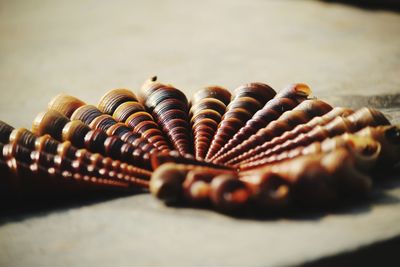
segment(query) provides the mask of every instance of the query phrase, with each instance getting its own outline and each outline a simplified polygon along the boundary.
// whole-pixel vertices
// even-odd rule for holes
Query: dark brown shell
[[[341,107],[333,108],[322,100],[308,99],[311,91],[307,85],[298,83],[291,85],[277,93],[266,84],[258,83],[247,84],[236,89],[234,99],[223,87],[213,86],[198,90],[189,104],[183,92],[170,85],[158,83],[155,76],[144,84],[138,97],[128,89],[115,89],[108,92],[100,99],[98,106],[88,105],[75,97],[61,94],[54,98],[49,104],[49,110],[36,118],[32,127],[33,133],[23,128],[15,129],[0,120],[0,195],[38,192],[49,191],[57,195],[63,192],[88,192],[102,189],[127,191],[147,187],[150,174],[150,190],[155,196],[168,203],[180,202],[211,207],[223,212],[233,212],[248,209],[264,212],[280,211],[290,205],[322,206],[330,205],[343,198],[364,196],[371,188],[370,174],[379,168],[389,168],[400,161],[400,131],[398,127],[389,125],[389,121],[377,110],[365,108],[355,111]]]
[[[189,113],[191,120],[193,140],[196,159],[204,160],[212,139],[213,138],[223,115],[226,109],[226,103],[231,96],[229,92],[225,89],[220,87],[206,87],[196,93],[191,102],[191,108]]]
[[[306,122],[312,119],[313,117],[320,116],[330,111],[332,108],[330,105],[320,100],[313,99],[311,100],[306,100],[301,103],[293,109],[289,111],[284,112],[278,119],[271,122],[266,127],[259,130],[248,139],[241,144],[237,146],[231,150],[222,157],[220,157],[220,161],[227,162],[240,154],[242,154],[251,149],[263,144],[264,143],[273,139],[274,137],[294,128],[298,125]]]
[[[267,150],[285,142],[285,141],[293,139],[300,135],[310,131],[317,126],[322,126],[328,123],[334,119],[338,116],[346,116],[355,112],[351,109],[339,107],[336,107],[324,115],[315,117],[309,121],[303,124],[298,125],[291,130],[285,132],[281,135],[276,136],[271,140],[266,142],[254,149],[251,149],[236,158],[231,160],[230,162],[235,163],[246,159],[252,156],[257,155],[261,153],[260,151],[267,151]]]
[[[143,98],[143,102],[146,108],[152,115],[171,143],[177,149],[181,155],[191,154],[193,150],[191,140],[189,119],[188,112],[189,111],[188,102],[185,95],[179,90],[171,86],[161,84],[154,81],[145,84],[142,88]]]
[[[252,117],[251,119],[247,120],[245,125],[238,130],[231,139],[226,142],[223,148],[218,151],[210,160],[220,161],[220,156],[224,154],[241,143],[260,129],[266,127],[271,121],[275,120],[283,113],[294,108],[297,105],[308,98],[311,93],[311,89],[305,84],[292,84],[279,92],[275,97],[266,103],[263,108],[258,110]]]
[[[212,159],[215,155],[224,145],[226,140],[230,140],[239,129],[266,103],[276,95],[276,93],[272,88],[265,84],[259,83],[251,83],[240,87],[235,90],[235,96],[231,103],[228,105],[227,110],[222,119],[219,125],[206,156],[206,159]]]

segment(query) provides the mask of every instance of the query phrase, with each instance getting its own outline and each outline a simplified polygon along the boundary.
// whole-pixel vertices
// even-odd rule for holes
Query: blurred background
[[[44,109],[48,101],[57,93],[63,92],[77,96],[94,104],[106,90],[123,86],[137,91],[145,79],[152,75],[158,75],[160,81],[172,84],[186,92],[190,96],[193,91],[203,86],[217,84],[233,89],[241,84],[254,81],[266,82],[278,90],[292,82],[306,82],[313,88],[316,95],[347,94],[373,94],[398,92],[400,83],[400,14],[396,12],[397,1],[290,1],[276,0],[236,1],[189,1],[165,0],[153,1],[15,1],[1,0],[0,5],[0,118],[16,126],[29,126],[35,114]]]

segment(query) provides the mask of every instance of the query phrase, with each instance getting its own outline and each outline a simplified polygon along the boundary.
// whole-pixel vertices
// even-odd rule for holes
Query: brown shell
[[[270,149],[265,150],[263,149],[256,149],[258,153],[253,157],[241,162],[246,162],[267,157],[274,154],[280,153],[283,151],[289,150],[299,146],[305,146],[317,141],[322,141],[327,138],[342,134],[346,132],[353,133],[365,127],[371,126],[388,125],[390,124],[383,114],[377,110],[368,108],[362,108],[351,114],[346,117],[337,117],[325,125],[318,125],[309,132],[300,135],[293,139],[288,140],[285,142]]]
[[[98,107],[100,111],[107,114],[112,115],[119,105],[129,101],[133,101],[137,102],[138,101],[135,94],[129,90],[127,89],[113,89],[102,96],[99,102]]]
[[[78,121],[71,121],[66,117],[54,110],[49,110],[49,111],[41,113],[35,118],[32,128],[32,132],[37,136],[41,136],[45,134],[49,134],[58,141],[70,141],[75,146],[79,148],[85,148],[93,152],[102,154],[141,167],[149,167],[149,157],[145,155],[146,151],[142,149],[150,149],[140,141],[135,144],[135,140],[140,140],[138,137],[133,140],[129,140],[129,143],[125,142],[116,136],[108,136],[102,129],[95,129],[93,130],[82,122]],[[129,132],[129,136],[131,137],[133,133]]]
[[[278,93],[275,97],[266,103],[263,108],[258,110],[252,117],[252,118],[246,121],[246,124],[237,131],[232,138],[227,141],[223,148],[218,151],[211,159],[216,161],[223,160],[219,157],[224,154],[258,131],[258,130],[267,126],[271,121],[275,120],[283,113],[294,108],[297,105],[308,98],[311,93],[311,89],[305,84],[293,84],[278,92]]]
[[[226,102],[228,102],[231,96],[228,90],[221,87],[206,87],[197,92],[191,102],[191,108],[189,113],[191,120],[194,149],[196,159],[200,160],[204,160],[212,139],[215,133],[223,115],[226,109]]]
[[[381,168],[389,169],[400,161],[400,128],[392,126],[382,113],[368,107],[356,111],[340,107],[333,108],[328,104],[315,98],[309,99],[312,90],[305,84],[293,84],[277,93],[268,85],[260,83],[247,84],[236,89],[233,99],[228,90],[217,86],[206,87],[196,92],[189,103],[183,92],[170,85],[158,83],[155,76],[145,83],[137,96],[129,89],[115,89],[108,92],[100,99],[98,106],[89,105],[75,97],[62,94],[55,97],[49,104],[47,112],[38,115],[33,123],[32,132],[23,128],[15,129],[0,120],[0,195],[26,195],[45,192],[57,195],[67,192],[77,194],[102,190],[130,191],[148,187],[155,196],[168,203],[180,202],[184,204],[210,206],[222,212],[231,213],[244,210],[269,213],[300,205],[325,207],[333,204],[344,198],[357,198],[363,196],[371,190],[371,174]]]
[[[276,93],[272,88],[265,84],[259,83],[250,83],[240,87],[235,90],[235,96],[231,103],[229,104],[215,135],[212,141],[206,156],[206,159],[212,159],[217,152],[224,146],[225,142],[234,136],[234,135],[245,123],[248,120],[266,103],[276,95]]]
[[[48,105],[48,109],[56,110],[65,116],[69,118],[76,109],[84,105],[85,105],[85,103],[79,99],[75,97],[69,95],[63,94],[59,94],[50,101]]]
[[[320,100],[314,99],[306,100],[301,103],[293,109],[289,111],[284,112],[278,119],[271,122],[266,127],[259,130],[248,139],[228,152],[224,156],[220,158],[220,161],[227,162],[240,154],[242,154],[251,149],[263,144],[264,143],[273,139],[274,137],[294,128],[295,127],[300,124],[305,123],[315,117],[320,116],[330,111],[332,108],[330,105]],[[234,161],[229,163],[235,163]]]
[[[171,86],[158,83],[154,81],[147,82],[142,88],[143,100],[142,100],[147,110],[151,113],[155,120],[169,140],[172,145],[178,150],[181,155],[191,154],[193,150],[191,140],[189,118],[188,114],[189,110],[188,106],[188,102],[185,95],[179,90]]]

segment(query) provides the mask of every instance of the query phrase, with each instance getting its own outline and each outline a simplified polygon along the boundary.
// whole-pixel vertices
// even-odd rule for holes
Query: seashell
[[[83,105],[75,110],[72,114],[70,118],[72,120],[77,120],[81,121],[85,124],[88,125],[96,118],[104,114],[96,107],[92,105]],[[57,111],[59,110],[55,109],[53,109]]]
[[[137,102],[138,101],[134,93],[129,90],[125,89],[115,89],[108,92],[104,95],[101,98],[98,105],[99,110],[106,114],[112,115],[118,107],[122,104],[126,102],[131,101]]]
[[[333,108],[322,100],[310,98],[311,90],[306,84],[293,84],[276,93],[268,84],[250,83],[236,89],[233,99],[230,91],[218,86],[206,87],[196,92],[189,103],[183,92],[170,85],[159,83],[155,76],[146,82],[138,95],[127,89],[112,89],[102,96],[97,106],[87,104],[75,97],[62,94],[55,97],[48,105],[49,110],[38,115],[34,121],[32,131],[22,128],[16,129],[0,120],[0,194],[9,197],[19,195],[24,196],[78,194],[108,190],[127,192],[149,189],[153,195],[168,204],[180,203],[211,208],[230,214],[250,210],[259,213],[290,211],[292,206],[325,207],[354,198],[361,198],[370,192],[372,185],[371,174],[391,168],[400,162],[400,126],[391,125],[381,112],[370,108],[356,110],[340,107]]]
[[[220,122],[222,117],[225,112],[227,103],[229,103],[231,96],[230,92],[221,87],[211,86],[213,87],[207,87],[197,92],[191,102],[191,108],[189,114],[191,120],[194,149],[196,159],[200,160],[204,160],[212,139]]]
[[[235,90],[235,96],[231,103],[229,104],[216,132],[206,156],[207,160],[211,159],[224,145],[225,141],[230,139],[244,124],[249,119],[267,102],[277,94],[272,88],[265,84],[259,83],[251,83],[240,87]]]
[[[256,112],[251,119],[249,119],[243,127],[239,129],[231,139],[227,141],[223,148],[218,151],[211,159],[216,161],[223,160],[219,157],[224,154],[241,143],[260,129],[266,127],[271,121],[275,120],[284,112],[292,109],[307,98],[311,94],[311,90],[306,84],[292,84],[282,90],[272,99],[265,104],[264,107]]]
[[[166,163],[161,166],[154,172],[150,181],[150,192],[165,203],[170,204],[182,201],[189,201],[193,203],[202,204],[209,202],[217,209],[224,212],[233,212],[243,207],[247,202],[250,195],[248,190],[244,183],[237,179],[237,175],[231,171],[196,166],[184,165],[172,163]]]
[[[345,134],[331,138],[324,139],[322,142],[318,141],[306,146],[298,147],[294,149],[282,152],[282,153],[273,155],[270,157],[264,158],[257,160],[253,160],[247,163],[244,163],[239,166],[240,170],[245,170],[259,167],[296,157],[303,155],[322,153],[326,153],[334,150],[343,147],[350,151],[356,151],[355,158],[356,163],[361,162],[359,163],[365,164],[366,162],[364,154],[373,161],[360,167],[367,169],[369,169],[373,167],[376,160],[380,155],[382,147],[380,142],[371,137],[363,137],[353,134],[344,133]]]
[[[62,114],[69,118],[75,110],[84,105],[85,105],[85,103],[77,98],[69,95],[64,94],[60,94],[56,96],[49,102],[48,107],[48,109],[56,110]]]
[[[355,112],[351,109],[340,107],[336,107],[332,109],[332,110],[321,116],[314,117],[309,121],[303,124],[298,125],[291,130],[285,132],[281,135],[277,136],[266,142],[256,148],[249,150],[243,154],[229,161],[229,163],[233,164],[237,162],[243,161],[247,161],[248,158],[254,155],[259,155],[262,153],[259,151],[265,151],[276,146],[296,137],[301,134],[308,132],[315,128],[317,126],[322,126],[326,124],[334,119],[338,116],[346,116]],[[223,160],[224,156],[220,159]]]
[[[134,147],[139,147],[146,152],[155,152],[155,146],[150,142],[141,136],[140,133],[135,133],[127,124],[125,128],[122,124],[118,124],[110,115],[104,114],[98,109],[91,105],[83,105],[74,111],[71,116],[71,120],[79,120],[89,126],[93,129],[99,129],[104,131],[111,136],[115,135],[120,138],[125,142],[131,143]],[[118,129],[118,131],[115,130]]]
[[[121,190],[125,191],[130,189],[130,183],[125,180],[120,180],[111,177],[107,172],[99,177],[94,169],[86,168],[76,166],[70,161],[61,157],[55,157],[49,154],[42,152],[28,149],[15,143],[4,144],[2,157],[8,166],[8,173],[1,173],[8,177],[7,186],[8,190],[16,192],[23,197],[31,196],[43,197],[44,194],[49,194],[55,196],[69,192],[73,193],[103,190]],[[148,186],[144,183],[139,183],[135,186]]]
[[[71,118],[71,120],[79,120],[95,129],[99,128],[105,131],[110,127],[117,123],[117,121],[105,112],[112,113],[119,105],[125,101],[136,100],[135,96],[131,91],[124,89],[114,89],[105,94],[102,98],[99,104],[101,110],[92,105],[87,105],[82,101],[74,97],[66,95],[59,95],[52,100],[49,105],[49,109],[55,110],[66,116]],[[142,139],[144,138],[149,140],[142,140],[140,141],[150,143],[149,147],[153,148],[161,145],[160,150],[165,150],[168,146],[165,141],[160,143],[160,138],[164,141],[163,137],[160,137],[160,132],[156,133],[154,130],[147,132],[145,136],[138,136],[139,133],[135,132],[135,128],[130,130],[135,133],[130,139],[134,137]],[[69,105],[71,105],[71,109],[62,108]],[[128,134],[125,135],[126,139],[128,139]],[[152,123],[155,124],[150,116]],[[128,123],[126,127],[130,127]]]
[[[83,157],[71,158],[72,152],[78,150],[74,149],[66,143],[61,144],[52,139],[48,136],[37,137],[24,128],[13,130],[10,134],[10,143],[1,143],[2,151],[0,154],[2,184],[9,192],[15,192],[23,196],[32,194],[41,197],[43,193],[49,193],[57,196],[59,190],[61,194],[71,190],[75,193],[82,191],[91,191],[101,189],[113,190],[117,189],[130,190],[148,187],[148,181],[132,176],[133,172],[129,166],[123,165],[119,162],[109,159],[109,166],[104,165],[102,168],[99,163],[106,163],[108,160],[85,162]],[[59,148],[56,153],[52,154],[55,151],[51,148],[55,142]],[[27,147],[21,144],[29,145],[34,147]],[[8,196],[14,196],[12,193]],[[147,171],[143,170],[143,174]]]
[[[276,120],[269,123],[266,127],[259,130],[247,140],[224,155],[219,161],[231,164],[236,163],[236,160],[230,160],[247,151],[273,139],[274,137],[292,129],[298,125],[305,123],[315,117],[320,116],[330,111],[333,108],[328,104],[320,100],[314,99],[309,100],[305,100],[293,109],[285,112]]]
[[[193,150],[191,141],[190,130],[189,132],[190,127],[188,115],[189,108],[188,107],[188,102],[185,95],[179,90],[171,86],[162,84],[157,82],[153,79],[144,84],[142,88],[142,93],[143,95],[142,100],[146,108],[153,116],[155,120],[168,138],[171,143],[178,152],[182,155],[191,154]]]
[[[44,135],[39,137],[23,127],[18,129],[14,129],[9,135],[9,140],[6,141],[10,143],[15,143],[28,149],[46,153],[56,156],[56,155],[67,158],[72,161],[78,160],[79,162],[102,169],[102,173],[105,171],[111,172],[110,171],[123,175],[131,175],[139,178],[149,180],[151,173],[150,171],[133,166],[108,158],[104,157],[99,154],[94,154],[85,149],[79,149],[73,146],[70,141],[63,142],[59,142],[48,135]]]
[[[139,133],[157,148],[161,151],[169,151],[170,149],[168,144],[157,124],[155,123],[153,118],[145,109],[143,105],[139,103],[135,95],[131,91],[124,89],[115,89],[106,93],[101,99],[98,106],[101,111],[107,114],[112,115],[115,120],[119,122],[123,122],[132,129],[134,133]]]
[[[216,99],[220,101],[226,106],[230,103],[231,99],[232,96],[230,92],[224,88],[219,86],[210,86],[202,89],[198,91],[194,94],[192,98],[191,103],[196,103],[203,99],[209,99],[207,98]]]
[[[295,138],[287,141],[268,150],[258,149],[258,154],[255,156],[244,161],[242,160],[243,163],[267,157],[273,154],[279,153],[283,151],[292,149],[298,146],[304,146],[316,141],[321,141],[326,138],[342,134],[346,132],[353,133],[367,126],[373,126],[386,125],[390,124],[383,114],[377,110],[368,108],[362,108],[346,117],[337,117],[333,120],[325,125],[318,125],[310,131],[299,135]]]
[[[35,135],[40,136],[48,134],[58,141],[70,141],[75,146],[79,148],[85,148],[92,152],[99,153],[115,159],[119,159],[130,164],[140,167],[149,167],[149,159],[145,151],[141,149],[140,144],[136,144],[133,142],[127,143],[115,136],[108,136],[103,130],[99,129],[92,130],[86,125],[79,121],[71,121],[66,117],[54,110],[50,110],[39,114],[35,119],[32,127],[32,131]],[[133,133],[129,133],[131,137]],[[145,144],[142,148],[146,148]]]
[[[339,148],[328,153],[320,153],[309,155],[299,157],[245,172],[240,172],[241,180],[252,185],[252,188],[263,185],[265,191],[265,183],[270,179],[278,180],[278,186],[273,185],[272,192],[278,190],[284,192],[278,192],[279,198],[274,194],[262,194],[263,199],[259,202],[270,204],[278,203],[278,204],[290,202],[311,207],[318,207],[330,205],[338,201],[339,197],[348,197],[363,196],[371,190],[372,184],[372,179],[358,168],[354,158],[354,154],[343,148]],[[370,159],[365,158],[369,163]]]

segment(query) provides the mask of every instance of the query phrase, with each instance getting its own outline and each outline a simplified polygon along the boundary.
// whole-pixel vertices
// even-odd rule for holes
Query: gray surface
[[[47,102],[56,94],[62,91],[79,97],[94,104],[106,90],[117,87],[138,88],[149,75],[158,74],[161,80],[175,85],[189,95],[197,88],[211,84],[218,84],[232,88],[249,81],[265,81],[278,90],[289,83],[301,81],[310,84],[316,94],[340,103],[336,95],[357,94],[369,95],[400,93],[400,14],[383,11],[369,11],[346,6],[309,1],[206,1],[191,3],[172,1],[121,2],[79,1],[74,2],[36,1],[0,1],[0,113],[2,119],[16,126],[29,126],[36,113],[44,109]],[[357,205],[343,212],[300,219],[290,218],[264,221],[235,219],[209,211],[166,208],[148,195],[132,196],[85,206],[34,214],[22,219],[5,221],[0,228],[0,266],[87,266],[91,264],[102,266],[150,265],[155,266],[207,266],[235,265],[239,266],[282,265],[300,263],[374,243],[400,234],[400,190],[395,187],[385,191],[373,204]],[[398,113],[389,110],[394,120],[398,122]]]

